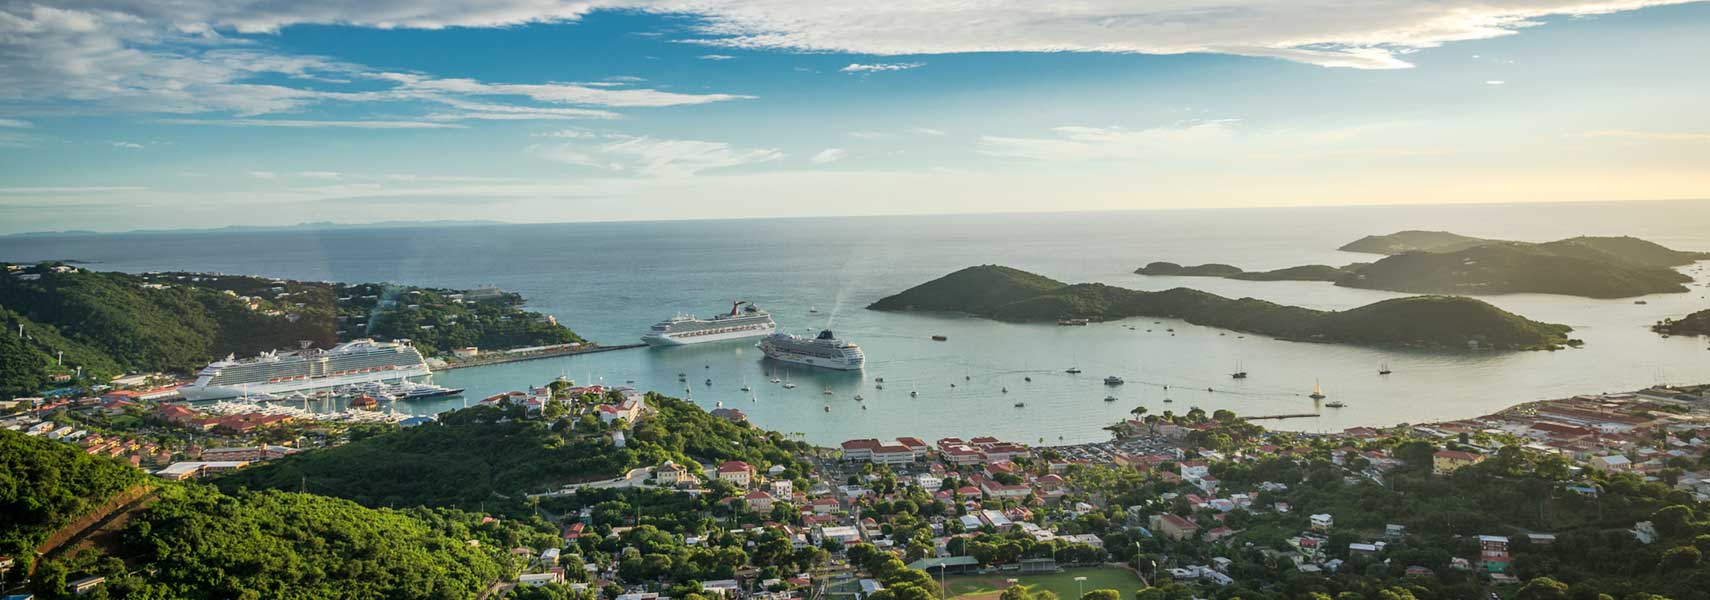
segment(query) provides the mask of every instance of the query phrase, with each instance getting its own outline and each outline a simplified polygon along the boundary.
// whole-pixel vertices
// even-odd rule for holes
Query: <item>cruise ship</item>
[[[749,302],[739,301],[733,304],[729,312],[706,319],[698,319],[691,315],[679,315],[656,324],[640,339],[651,346],[674,346],[748,338],[767,335],[776,331],[776,325],[770,315]]]
[[[763,338],[756,346],[768,357],[777,361],[842,370],[859,370],[864,366],[865,357],[859,346],[836,338],[831,330],[823,330],[814,338],[810,338],[780,333]]]
[[[179,389],[181,396],[191,401],[233,398],[249,395],[281,395],[299,391],[325,389],[426,376],[431,372],[419,351],[406,342],[380,342],[370,339],[357,339],[326,350],[307,348],[297,351],[271,351],[252,358],[238,359],[233,356],[210,364],[200,371],[194,382]]]

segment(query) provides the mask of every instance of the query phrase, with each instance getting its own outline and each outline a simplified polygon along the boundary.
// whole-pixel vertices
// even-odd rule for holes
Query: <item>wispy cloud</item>
[[[16,119],[4,118],[0,118],[0,127],[11,128],[28,128],[32,127],[32,123],[25,121]]]
[[[918,127],[907,130],[911,133],[934,136],[943,136],[947,134],[945,131],[939,129],[922,127]]]
[[[579,141],[529,146],[529,152],[548,160],[616,172],[631,173],[652,177],[680,177],[694,175],[706,171],[774,161],[785,157],[784,153],[776,149],[740,148],[727,143],[696,140],[678,140],[616,134],[599,135],[597,142]]]
[[[9,195],[55,194],[91,194],[129,192],[146,190],[149,188],[142,186],[44,186],[40,187],[0,187],[0,194]]]
[[[1487,80],[1483,82],[1487,85],[1498,86],[1503,85],[1507,82],[1503,80]]]
[[[258,170],[254,171],[249,171],[248,175],[256,179],[269,180],[276,180],[278,177],[277,173],[270,171],[261,171]]]
[[[854,63],[848,65],[838,70],[847,73],[857,73],[861,74],[890,71],[899,71],[913,69],[921,67],[926,64],[922,62],[907,62],[905,63],[872,63],[868,64]]]
[[[125,141],[114,141],[110,143],[112,147],[123,149],[142,149],[143,145],[138,143]]]
[[[334,128],[379,129],[416,129],[461,128],[465,126],[453,123],[417,121],[369,120],[316,120],[294,119],[205,119],[172,118],[155,121],[164,124],[236,127]]]
[[[841,160],[847,156],[847,151],[840,148],[826,148],[813,156],[809,159],[814,164],[827,164]]]
[[[870,140],[886,139],[895,137],[895,134],[889,132],[879,131],[863,130],[861,131],[853,131],[848,133],[849,136],[857,139]]]
[[[1674,131],[1648,131],[1616,129],[1600,130],[1572,134],[1576,137],[1591,138],[1612,138],[1649,141],[1683,141],[1687,142],[1710,141],[1710,132]]]
[[[1233,120],[1216,120],[1190,123],[1174,126],[1134,130],[1117,127],[1068,126],[1053,128],[1056,137],[1025,137],[981,136],[978,147],[980,153],[988,156],[1042,160],[1135,159],[1180,152],[1187,147],[1226,142],[1233,138]]]
[[[738,57],[720,54],[706,54],[696,57],[702,60],[717,61],[735,60]]]
[[[342,178],[341,172],[327,171],[303,171],[296,174],[300,177],[311,179],[330,180],[338,180]]]

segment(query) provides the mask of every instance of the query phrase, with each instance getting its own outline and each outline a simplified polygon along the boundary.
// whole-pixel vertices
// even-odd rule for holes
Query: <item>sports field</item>
[[[1059,573],[1032,575],[1023,575],[1012,573],[997,573],[985,575],[954,576],[946,579],[948,594],[953,600],[996,600],[1007,585],[1008,579],[1016,579],[1020,584],[1032,586],[1034,591],[1047,590],[1054,592],[1063,600],[1078,600],[1077,589],[1088,591],[1104,588],[1117,589],[1125,599],[1142,586],[1139,580],[1131,571],[1110,567],[1090,567],[1065,570]],[[1086,577],[1086,581],[1077,584],[1074,577]]]

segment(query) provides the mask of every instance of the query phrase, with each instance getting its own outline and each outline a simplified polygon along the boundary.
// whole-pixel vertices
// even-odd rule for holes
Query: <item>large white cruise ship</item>
[[[729,312],[706,319],[698,319],[690,315],[679,315],[656,324],[641,339],[650,346],[674,346],[748,338],[772,334],[776,329],[776,325],[768,313],[745,300],[734,303]]]
[[[780,333],[766,337],[756,345],[769,358],[779,361],[840,370],[858,370],[863,368],[865,357],[859,346],[836,338],[829,329],[821,332],[817,337],[811,338]]]
[[[370,339],[356,339],[324,351],[310,348],[299,351],[271,351],[253,358],[237,359],[233,356],[210,364],[200,371],[196,381],[179,389],[180,394],[190,401],[232,398],[248,395],[273,395],[426,376],[431,372],[419,351],[406,342],[380,342]]]

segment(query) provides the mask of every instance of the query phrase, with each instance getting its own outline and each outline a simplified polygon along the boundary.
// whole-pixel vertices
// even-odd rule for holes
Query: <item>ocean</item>
[[[863,309],[867,303],[966,266],[999,263],[1071,282],[1098,282],[1149,291],[1182,286],[1321,309],[1343,309],[1405,295],[1309,282],[1261,282],[1134,275],[1134,269],[1156,259],[1186,264],[1221,262],[1251,269],[1375,260],[1377,256],[1339,252],[1335,248],[1364,235],[1434,228],[1474,236],[1539,241],[1582,235],[1633,235],[1679,249],[1710,250],[1710,201],[1283,208],[550,224],[0,237],[0,261],[76,259],[92,269],[126,271],[191,270],[345,282],[379,281],[452,288],[496,286],[525,295],[531,309],[553,315],[585,337],[607,344],[633,343],[653,323],[681,312],[709,315],[745,299],[771,311],[783,331],[810,335],[826,327],[863,347],[869,359],[864,372],[847,373],[778,366],[763,359],[749,341],[669,349],[637,349],[448,371],[435,375],[435,383],[468,388],[464,398],[397,405],[400,412],[432,413],[565,375],[581,383],[625,384],[690,398],[702,406],[739,408],[757,425],[826,445],[857,437],[990,435],[1031,443],[1074,443],[1108,438],[1102,429],[1141,405],[1153,412],[1227,408],[1244,415],[1311,412],[1314,382],[1346,408],[1325,408],[1319,417],[1265,422],[1268,427],[1312,431],[1480,416],[1515,403],[1584,393],[1626,391],[1659,383],[1710,382],[1710,353],[1703,338],[1662,338],[1646,328],[1656,320],[1710,307],[1710,262],[1682,268],[1697,279],[1689,292],[1610,301],[1534,294],[1483,296],[1484,300],[1530,318],[1572,325],[1585,348],[1552,352],[1429,352],[1281,341],[1163,319],[1136,319],[1077,327],[1008,324],[948,315],[880,313]],[[1103,386],[1105,375],[1124,377],[1126,385]],[[1251,374],[1244,381],[1230,378],[1237,365]],[[786,376],[795,390],[769,383]],[[1377,375],[1384,362],[1395,372]]]

